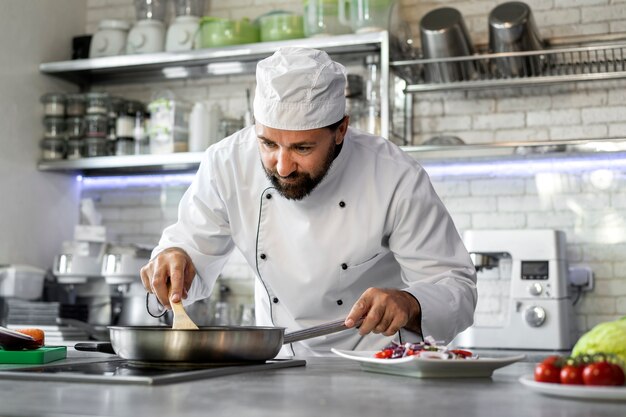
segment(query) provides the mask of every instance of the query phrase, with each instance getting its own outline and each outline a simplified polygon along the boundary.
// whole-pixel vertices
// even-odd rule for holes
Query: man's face
[[[335,133],[329,129],[323,128],[301,131],[292,131],[275,129],[256,123],[256,131],[262,164],[268,178],[280,194],[289,199],[300,200],[306,196],[321,182],[331,165],[336,155],[336,147],[342,143],[347,125],[347,119]]]

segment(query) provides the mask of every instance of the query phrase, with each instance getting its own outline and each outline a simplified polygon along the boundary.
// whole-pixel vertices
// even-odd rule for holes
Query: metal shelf
[[[128,55],[56,62],[42,63],[39,68],[42,73],[61,78],[83,86],[103,84],[149,82],[164,80],[253,73],[257,61],[270,55],[280,47],[293,46],[323,49],[340,62],[345,64],[353,62],[362,63],[363,55],[371,52],[388,54],[389,36],[387,32],[368,33],[344,35],[328,37],[296,39],[287,41],[256,43],[217,48],[200,49],[191,51]]]
[[[626,139],[607,138],[601,139],[539,142],[515,142],[450,146],[408,146],[403,148],[406,152],[419,161],[428,162],[445,162],[451,164],[458,162],[466,162],[471,159],[489,160],[520,159],[535,156],[562,156],[594,154],[626,151]],[[145,173],[164,173],[196,171],[204,153],[197,153],[178,153],[163,155],[149,155],[113,156],[53,161],[40,161],[37,166],[40,171],[69,173],[78,175],[97,176]]]
[[[585,81],[604,80],[626,78],[626,41],[607,45],[568,47],[511,53],[479,54],[471,56],[440,59],[419,59],[390,62],[390,68],[400,70],[404,73],[410,73],[411,79],[404,92],[409,93],[455,90],[467,90],[506,87],[515,87]]]

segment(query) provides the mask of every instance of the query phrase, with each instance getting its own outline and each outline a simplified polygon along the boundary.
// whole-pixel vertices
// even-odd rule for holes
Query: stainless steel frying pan
[[[174,362],[213,363],[263,361],[274,358],[280,350],[282,345],[338,332],[346,329],[344,319],[285,334],[285,329],[280,327],[239,327],[235,326],[215,327],[202,327],[197,330],[175,330],[169,327],[141,326],[109,326],[111,345],[101,344],[78,344],[74,347],[78,350],[87,350],[112,351],[124,359],[136,361],[157,362]]]

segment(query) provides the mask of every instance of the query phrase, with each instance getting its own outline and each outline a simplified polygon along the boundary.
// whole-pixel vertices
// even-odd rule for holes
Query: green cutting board
[[[66,358],[67,350],[66,346],[46,346],[32,350],[9,351],[0,349],[0,364],[42,364]]]

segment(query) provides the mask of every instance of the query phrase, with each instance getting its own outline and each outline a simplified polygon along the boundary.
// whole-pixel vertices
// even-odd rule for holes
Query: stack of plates
[[[55,325],[57,317],[59,317],[59,302],[48,302],[28,301],[16,299],[8,299],[7,301],[9,310],[7,320],[8,324],[15,324],[32,325],[36,324],[41,325]]]

